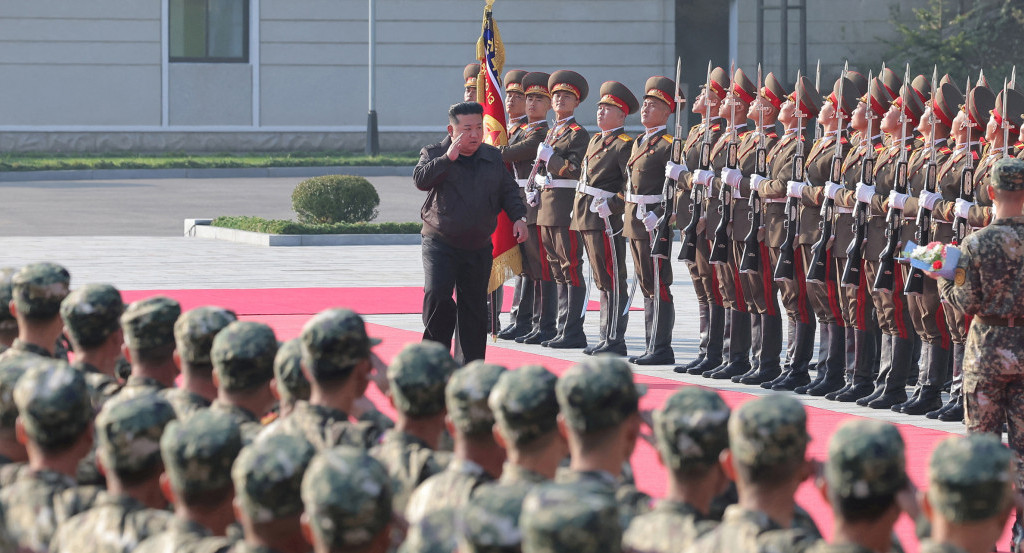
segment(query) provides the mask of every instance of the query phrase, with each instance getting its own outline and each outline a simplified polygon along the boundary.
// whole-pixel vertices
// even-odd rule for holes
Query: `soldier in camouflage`
[[[229,415],[206,409],[194,413],[188,420],[174,420],[167,424],[159,443],[166,477],[160,486],[173,505],[175,515],[166,530],[145,540],[135,549],[136,553],[202,553],[219,551],[231,545],[231,541],[223,537],[234,520],[232,501],[235,496],[230,475],[232,465],[242,447],[242,438],[238,427]]]
[[[316,452],[312,445],[300,437],[285,435],[271,435],[261,437],[243,450],[231,470],[231,476],[235,486],[239,520],[245,532],[245,539],[236,543],[230,553],[304,553],[310,549],[303,536],[300,521],[303,510],[301,491],[303,477],[310,462]]]
[[[9,312],[17,320],[18,334],[7,351],[0,353],[0,360],[17,354],[28,353],[54,358],[58,357],[57,341],[62,341],[63,323],[60,318],[60,303],[69,293],[70,276],[66,269],[53,263],[34,263],[21,268],[12,277],[12,298],[8,304]]]
[[[165,426],[176,417],[172,406],[156,394],[141,394],[131,397],[117,397],[106,403],[96,418],[98,460],[107,477],[107,493],[97,498],[91,508],[61,523],[50,545],[50,553],[128,553],[149,537],[161,532],[171,525],[174,517],[167,509],[168,504],[160,488],[160,480],[164,467],[161,457],[160,442]]]
[[[278,400],[278,408],[272,420],[288,416],[292,411],[297,401],[308,401],[311,393],[309,382],[303,374],[301,366],[302,347],[300,338],[294,338],[283,343],[279,348],[274,361],[274,378],[272,388],[276,393]]]
[[[119,291],[114,286],[103,284],[88,284],[72,292],[61,302],[60,314],[75,356],[73,367],[85,373],[87,383],[95,393],[93,398],[94,408],[98,411],[106,401],[119,391],[120,385],[117,380],[115,371],[118,360],[122,355],[123,335],[119,320],[124,310],[124,304]]]
[[[184,420],[199,410],[209,407],[211,403],[217,396],[217,388],[213,381],[213,367],[210,354],[215,336],[228,325],[238,319],[235,313],[223,308],[212,306],[205,306],[192,309],[181,314],[174,324],[175,358],[182,374],[181,388],[169,388],[161,391],[161,395],[171,403],[179,420]]]
[[[278,347],[278,342],[272,329],[264,323],[248,321],[234,321],[215,335],[210,354],[213,367],[213,374],[219,393],[209,409],[230,415],[241,428],[243,438],[247,444],[262,430],[261,418],[272,409],[276,400],[269,386],[273,377],[273,366]]]
[[[10,312],[9,305],[13,298],[12,293],[13,284],[12,283],[13,276],[16,270],[12,268],[0,268],[0,355],[12,345],[18,334],[18,326],[17,321]]]
[[[15,428],[18,412],[13,393],[17,382],[24,373],[27,365],[25,357],[0,361],[0,489],[9,485],[22,470],[27,470],[28,455],[25,445],[18,440]]]
[[[1014,470],[1012,465],[1013,455],[994,435],[973,434],[965,437],[951,437],[939,443],[932,454],[929,466],[929,482],[923,505],[932,525],[931,540],[922,542],[921,553],[969,553],[994,551],[995,544],[1005,528],[1009,513],[1019,501],[1013,489]]]
[[[59,523],[66,519],[79,503],[76,494],[89,491],[76,488],[75,476],[79,462],[90,452],[93,437],[92,428],[93,411],[83,374],[58,361],[38,356],[26,356],[23,367],[25,371],[14,388],[14,399],[18,412],[16,431],[25,438],[30,469],[21,471],[14,482],[0,490],[0,505],[4,512],[7,529],[18,546],[18,551],[46,552]]]
[[[617,553],[621,551],[622,534],[617,505],[609,495],[594,489],[581,489],[577,484],[548,484],[539,486],[530,492],[523,503],[520,524],[522,531],[522,553]]]
[[[403,514],[414,489],[430,477],[441,472],[451,459],[450,453],[437,451],[445,420],[445,386],[457,366],[449,351],[437,342],[426,341],[407,345],[392,361],[387,370],[389,396],[397,412],[396,427],[385,434],[381,443],[371,449],[369,453],[384,465],[392,479],[393,500],[392,504],[397,514]]]
[[[501,476],[502,465],[506,458],[505,451],[496,441],[493,434],[494,416],[488,406],[488,397],[501,375],[507,372],[505,367],[480,361],[474,361],[453,373],[445,387],[445,401],[449,422],[448,428],[455,441],[455,453],[445,470],[427,479],[411,494],[405,513],[406,519],[411,525],[430,512],[445,507],[463,507],[480,485],[492,481]]]
[[[716,392],[696,387],[686,387],[679,390],[668,399],[663,407],[653,413],[653,428],[659,457],[668,472],[669,485],[667,494],[651,512],[635,517],[623,536],[623,550],[635,553],[665,553],[687,549],[698,538],[718,525],[708,517],[713,497],[724,492],[730,483],[719,463],[719,455],[728,445],[727,427],[730,414],[728,407]]]
[[[305,511],[303,524],[311,538],[316,553],[343,553],[348,552],[383,553],[388,550],[393,514],[391,499],[390,479],[385,468],[362,449],[350,447],[340,447],[322,451],[313,458],[302,481],[301,496]]]
[[[525,496],[523,489],[513,486],[491,486],[481,488],[458,514],[456,521],[456,532],[459,553],[517,553],[521,552],[522,534],[519,524],[522,507]]]
[[[405,539],[397,549],[397,553],[452,553],[458,546],[455,527],[455,521],[459,511],[449,506],[429,513],[416,523],[410,526]]]
[[[131,303],[122,315],[120,321],[124,336],[124,354],[131,366],[131,373],[118,396],[128,397],[156,393],[165,388],[173,387],[175,379],[180,372],[174,361],[175,342],[174,337],[174,325],[182,312],[179,302],[164,296],[155,296]]]
[[[729,448],[722,454],[722,463],[727,475],[736,481],[740,503],[728,507],[719,526],[699,539],[691,550],[695,553],[738,553],[759,551],[769,544],[783,552],[803,550],[822,537],[812,523],[799,521],[794,495],[799,485],[816,471],[816,464],[806,458],[806,450],[810,437],[806,429],[806,414],[802,405],[790,396],[772,395],[749,401],[732,413],[728,424]]]

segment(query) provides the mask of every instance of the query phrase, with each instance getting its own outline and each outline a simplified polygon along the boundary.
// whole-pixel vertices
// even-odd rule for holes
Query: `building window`
[[[170,62],[229,62],[248,63],[249,22],[249,0],[169,0],[169,16]]]

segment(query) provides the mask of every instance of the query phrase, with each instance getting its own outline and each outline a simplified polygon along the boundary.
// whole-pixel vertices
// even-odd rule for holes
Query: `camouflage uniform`
[[[133,351],[152,349],[174,344],[174,325],[181,313],[180,303],[170,298],[159,295],[131,303],[126,309],[120,320],[126,346]],[[127,379],[118,397],[129,397],[157,393],[168,386],[153,378],[140,375],[133,372]]]
[[[301,495],[305,513],[318,550],[358,550],[365,547],[381,533],[387,531],[392,519],[390,478],[382,465],[363,450],[349,447],[340,447],[320,452],[313,458],[302,480]]]
[[[663,463],[670,473],[691,468],[706,469],[712,467],[718,462],[719,454],[728,446],[727,427],[730,410],[716,392],[695,387],[688,387],[679,390],[668,399],[663,407],[653,413],[656,444]],[[694,506],[681,501],[662,499],[654,510],[634,518],[623,537],[623,548],[639,553],[665,553],[687,549],[699,537],[718,525]]]
[[[124,310],[124,304],[120,293],[114,286],[101,284],[88,284],[70,293],[61,303],[60,313],[70,340],[75,347],[86,350],[99,346],[113,333],[121,328],[119,319]],[[120,390],[120,385],[114,377],[83,361],[77,361],[71,366],[86,373],[86,381],[93,393],[93,406],[97,410]]]
[[[0,428],[8,433],[13,439],[18,411],[13,394],[17,382],[26,371],[26,364],[17,358],[0,361]],[[0,489],[6,487],[11,484],[20,472],[27,469],[27,463],[15,461],[5,456],[0,456]]]
[[[53,263],[35,263],[23,267],[11,277],[11,295],[17,309],[22,316],[29,316],[35,319],[48,320],[58,316],[61,302],[69,293],[70,276],[66,269]],[[9,349],[0,354],[0,361],[21,352],[56,358],[56,347],[43,347],[37,344],[29,344],[17,338]]]
[[[968,316],[974,316],[967,338],[963,370],[966,426],[969,432],[987,432],[1000,433],[1001,424],[1007,423],[1010,448],[1017,454],[1017,484],[1024,486],[1024,367],[1017,355],[1024,336],[1024,291],[1019,276],[1024,263],[1019,252],[1024,245],[1024,217],[994,219],[989,226],[970,234],[961,245],[962,254],[953,280],[939,278],[939,286],[943,299]],[[993,165],[991,183],[998,191],[1024,191],[1024,161],[1011,159],[997,162]]]
[[[308,400],[311,393],[310,385],[301,368],[302,345],[300,338],[295,338],[282,344],[279,348],[274,363],[274,375],[281,403],[292,405],[298,400]]]
[[[607,494],[581,489],[576,485],[547,484],[535,488],[524,500],[520,517],[523,553],[617,553],[621,552],[622,532],[616,503]]]
[[[406,538],[398,548],[397,553],[452,553],[457,547],[455,520],[458,515],[457,510],[449,507],[440,509],[427,514],[417,523],[410,525]]]
[[[520,488],[505,486],[485,486],[469,500],[457,519],[456,524],[460,553],[519,553],[521,546],[522,536],[519,525],[520,516],[525,495]]]
[[[218,380],[220,389],[230,392],[250,391],[268,385],[273,376],[273,364],[277,349],[277,341],[273,331],[267,324],[247,321],[234,321],[219,332],[214,339],[210,355],[212,361],[214,373]],[[229,403],[219,396],[211,405],[212,410],[230,415],[241,428],[243,437],[248,444],[263,429],[260,420],[264,413],[253,413],[237,405]]]
[[[0,329],[4,334],[13,335],[17,335],[18,326],[17,322],[9,310],[9,303],[13,299],[12,292],[12,279],[16,270],[12,268],[0,268]],[[0,342],[0,354],[7,350],[9,346]]]
[[[229,310],[212,306],[205,306],[192,309],[181,314],[173,325],[176,349],[183,363],[187,363],[195,369],[199,368],[213,370],[210,355],[214,338],[223,328],[237,319],[235,313]],[[210,400],[184,388],[169,388],[161,391],[161,395],[171,403],[179,420],[184,420],[200,410],[210,407]]]

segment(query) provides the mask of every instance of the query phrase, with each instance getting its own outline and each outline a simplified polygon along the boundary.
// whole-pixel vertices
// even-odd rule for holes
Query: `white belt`
[[[543,188],[576,188],[578,181],[574,180],[566,179],[552,179],[549,183],[545,184]]]
[[[788,201],[788,197],[783,197],[781,198],[765,198],[764,201],[766,203],[785,203]]]
[[[855,210],[852,208],[843,207],[839,206],[835,206],[835,212],[838,214],[852,214]]]
[[[576,190],[580,193],[589,195],[599,199],[606,199],[615,196],[616,193],[600,189],[586,185],[582,183],[578,183]]]
[[[520,188],[527,188],[528,184],[528,179],[516,179],[516,182]]]
[[[627,193],[625,197],[626,202],[637,204],[649,204],[664,202],[664,194],[652,195],[635,195]]]

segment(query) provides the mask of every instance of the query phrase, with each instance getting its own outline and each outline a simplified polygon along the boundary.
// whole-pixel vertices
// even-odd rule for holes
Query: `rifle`
[[[760,244],[758,236],[762,222],[761,203],[757,189],[751,186],[748,202],[750,210],[747,216],[751,223],[751,228],[744,240],[739,272],[746,274],[760,272],[761,268]],[[767,145],[764,130],[764,112],[761,95],[762,81],[762,72],[761,65],[759,62],[758,67],[758,114],[758,144],[755,154],[755,174],[762,176],[767,176]]]
[[[721,220],[716,228],[713,242],[709,256],[709,263],[716,265],[726,264],[729,258],[730,246],[730,240],[728,228],[732,218],[732,211],[731,206],[732,194],[725,182],[722,182],[719,192],[719,198],[720,204],[717,211],[721,214]],[[727,154],[726,167],[734,169],[738,166],[738,141],[736,127],[735,105],[731,103],[729,108],[732,115],[727,123],[730,127],[729,141],[727,147]],[[730,67],[731,74],[729,91],[725,101],[729,102],[731,97],[735,101],[735,95],[733,91],[735,72],[735,62]],[[743,113],[743,120],[747,117]]]
[[[864,203],[857,202],[854,208],[852,228],[853,226],[854,237],[847,249],[847,260],[841,278],[841,284],[845,287],[857,287],[860,283],[863,254],[863,247],[867,239],[867,215]],[[868,126],[862,140],[862,144],[865,150],[864,159],[861,164],[860,181],[868,185],[873,184],[875,153],[872,141],[872,120],[876,118],[873,111],[869,105],[865,114]],[[872,82],[873,75],[869,71],[868,82]]]
[[[974,153],[971,144],[971,127],[969,122],[967,122],[967,135],[965,143],[966,149],[966,160],[965,165],[960,174],[959,197],[967,201],[972,200],[974,193],[974,161],[973,157]],[[952,245],[958,246],[967,234],[967,220],[955,215],[953,223],[953,232],[951,240]],[[967,94],[970,94],[971,86],[970,76],[967,79]]]
[[[875,290],[882,290],[895,293],[894,287],[896,264],[895,258],[898,253],[900,234],[902,226],[902,209],[896,208],[894,204],[890,204],[886,218],[887,226],[886,231],[887,243],[879,258],[879,266],[873,286]],[[906,194],[908,181],[908,156],[905,142],[907,138],[907,117],[906,112],[908,101],[910,71],[907,62],[904,79],[903,96],[901,103],[901,121],[902,129],[900,146],[900,156],[896,168],[893,189],[899,193]]]
[[[821,283],[826,282],[828,271],[828,256],[834,237],[833,221],[834,213],[834,198],[825,197],[822,204],[821,213],[822,220],[818,223],[821,234],[818,240],[812,247],[812,255],[806,277],[806,282]],[[830,166],[829,181],[835,183],[841,182],[843,154],[841,144],[844,130],[842,113],[844,80],[847,74],[848,66],[848,61],[841,74],[835,115],[837,132],[833,155]]]
[[[689,264],[695,263],[698,237],[698,225],[703,218],[702,209],[704,198],[704,187],[696,184],[691,186],[689,211],[692,217],[682,232],[679,259]],[[704,119],[705,129],[700,151],[699,164],[700,169],[707,170],[710,166],[711,136],[711,106],[709,101],[711,73],[711,60],[708,64],[705,91],[705,112]]]
[[[670,227],[670,219],[675,210],[674,206],[675,186],[672,180],[666,176],[663,187],[663,198],[662,203],[663,213],[657,224],[651,245],[651,256],[667,259],[670,255],[674,231]],[[671,149],[671,160],[675,163],[679,163],[682,156],[683,135],[682,118],[682,107],[684,102],[679,93],[679,80],[681,76],[681,58],[677,58],[676,77],[675,83],[676,89],[675,100],[676,104],[675,119],[675,129]]]
[[[773,275],[774,281],[792,281],[795,277],[794,267],[799,218],[798,202],[796,198],[788,197],[785,205],[786,219],[783,224],[786,231],[786,237],[780,248],[779,258]],[[804,124],[804,115],[800,107],[801,89],[801,77],[798,71],[795,94],[797,123],[796,130],[797,149],[792,161],[792,181],[804,181],[804,144],[803,140]]]
[[[929,135],[929,156],[925,169],[925,178],[923,189],[929,192],[935,192],[937,188],[937,171],[935,139],[935,127],[937,120],[935,113],[937,92],[937,66],[933,67],[932,88],[933,92],[931,104],[932,112],[929,120],[931,127]],[[930,241],[931,211],[919,204],[916,220],[915,243],[920,244],[926,244]],[[907,295],[919,295],[923,294],[924,274],[920,269],[911,267],[903,292]]]
[[[1009,140],[1009,133],[1010,123],[1007,119],[1007,106],[1008,102],[1007,89],[1008,87],[1006,78],[1004,76],[1004,83],[1002,95],[1003,100],[1002,105],[1002,112],[1001,116],[1002,120],[1003,138],[1003,152],[1002,159],[1006,159],[1010,156],[1009,151],[1010,147]]]

